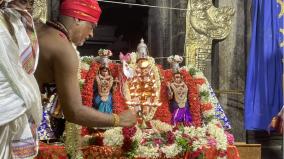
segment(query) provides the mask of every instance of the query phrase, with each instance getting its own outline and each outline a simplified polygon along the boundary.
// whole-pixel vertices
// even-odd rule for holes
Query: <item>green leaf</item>
[[[196,70],[195,68],[190,68],[189,72],[191,76],[195,75],[197,71]]]
[[[136,140],[135,139],[132,143],[131,147],[131,151],[127,152],[126,151],[126,155],[127,157],[132,159],[133,157],[134,159],[137,152],[138,147],[139,145],[138,146],[138,141]]]
[[[187,151],[189,148],[188,140],[187,140],[183,138],[177,138],[176,140],[177,144],[181,147],[183,152]]]
[[[201,93],[200,91],[200,96],[209,97],[209,91],[202,91]]]
[[[204,157],[204,153],[202,153],[196,158],[199,159],[204,159],[205,155]]]
[[[94,58],[93,56],[82,56],[81,58],[81,62],[85,63],[89,65],[91,65],[92,62]]]

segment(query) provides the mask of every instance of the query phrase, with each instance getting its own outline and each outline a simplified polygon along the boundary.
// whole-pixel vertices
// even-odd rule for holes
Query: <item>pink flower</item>
[[[225,157],[227,155],[227,151],[222,150],[222,151],[219,152],[219,156],[221,157]]]
[[[216,147],[217,143],[216,139],[211,137],[209,138],[208,139],[208,145],[213,146],[211,147]]]
[[[135,134],[137,130],[135,126],[131,126],[133,127],[125,127],[122,129],[123,135],[125,138],[132,138]]]
[[[157,138],[156,138],[153,140],[156,145],[161,145],[162,143],[161,139]]]
[[[200,157],[198,156],[202,153],[202,149],[197,149],[197,151],[192,152],[191,157],[191,158],[195,158]]]
[[[167,143],[169,144],[173,144],[175,140],[175,137],[173,133],[174,132],[168,131],[166,135],[167,139]]]
[[[226,131],[225,130],[226,137],[227,135],[227,140],[229,145],[233,145],[234,143],[234,136],[230,133]]]
[[[141,141],[141,144],[144,145],[147,141],[147,140],[143,138]]]

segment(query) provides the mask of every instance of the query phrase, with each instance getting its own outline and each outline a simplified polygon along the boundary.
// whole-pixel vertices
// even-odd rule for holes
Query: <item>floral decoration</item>
[[[219,158],[226,156],[227,147],[229,143],[228,144],[227,136],[224,131],[220,125],[211,123],[208,125],[201,127],[190,126],[186,127],[181,126],[175,127],[166,123],[156,120],[152,120],[151,125],[152,129],[141,129],[137,126],[126,128],[116,128],[108,130],[104,133],[104,144],[107,146],[113,146],[117,147],[122,148],[123,152],[129,157],[138,158],[156,158],[160,156],[164,156],[166,158],[174,158],[178,156],[183,156],[186,152],[190,152],[191,158],[195,158],[203,155],[204,149],[212,147],[216,148],[219,153]]]
[[[163,155],[166,158],[174,158],[178,156],[183,156],[186,152],[190,152],[190,157],[193,158],[202,156],[205,148],[212,147],[217,149],[218,153],[218,158],[222,158],[226,157],[227,146],[235,141],[231,133],[225,132],[219,120],[215,118],[214,102],[217,102],[210,95],[209,88],[209,84],[202,72],[195,68],[190,66],[181,68],[180,72],[186,84],[189,89],[188,98],[190,105],[190,111],[192,115],[193,122],[193,126],[180,126],[174,127],[168,123],[170,123],[171,114],[169,108],[169,102],[167,99],[167,82],[171,82],[173,74],[171,70],[165,70],[160,66],[158,66],[161,79],[160,100],[162,104],[157,110],[154,118],[157,119],[149,122],[151,129],[142,129],[137,126],[126,128],[113,128],[106,131],[103,135],[103,141],[104,145],[114,147],[121,148],[125,155],[136,158],[156,158]],[[83,104],[87,106],[92,106],[93,90],[94,79],[100,64],[93,60],[87,58],[84,63],[86,64],[81,71],[81,76],[84,81],[82,92],[82,96]],[[122,65],[118,64],[110,63],[109,66],[112,76],[118,79],[118,86],[113,92],[113,110],[116,114],[126,109],[125,96],[122,92],[123,83],[127,79],[123,76],[122,69]]]

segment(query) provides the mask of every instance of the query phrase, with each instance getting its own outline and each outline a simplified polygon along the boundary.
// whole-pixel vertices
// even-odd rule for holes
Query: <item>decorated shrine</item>
[[[65,158],[68,156],[75,158],[210,158],[239,158],[237,148],[233,146],[234,136],[228,132],[231,128],[227,118],[212,89],[208,81],[200,70],[192,66],[180,66],[183,60],[181,56],[176,55],[170,56],[167,60],[172,68],[168,69],[156,64],[155,59],[148,54],[148,49],[143,39],[142,39],[135,52],[125,54],[121,53],[119,62],[113,61],[109,58],[112,54],[110,50],[100,49],[97,57],[81,57],[80,70],[80,80],[82,99],[84,105],[105,113],[119,113],[127,109],[131,109],[137,113],[138,119],[137,123],[134,127],[93,128],[82,127],[71,123],[66,123],[65,128],[65,132],[62,136],[64,143],[50,145],[41,143],[39,158]]]
[[[237,1],[229,0],[72,0],[0,0],[0,139],[0,159],[21,158],[52,159],[104,159],[108,158],[159,159],[275,159],[283,157],[283,130],[284,108],[283,104],[284,22],[284,0],[249,0]]]

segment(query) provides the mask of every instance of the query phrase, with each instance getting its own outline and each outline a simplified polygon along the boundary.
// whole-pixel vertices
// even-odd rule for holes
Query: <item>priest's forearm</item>
[[[81,125],[89,127],[109,127],[114,126],[114,116],[111,114],[103,113],[96,110],[92,108],[84,106],[82,106],[76,110],[77,111],[73,113],[71,117],[70,115],[69,118],[67,118],[68,121]]]

